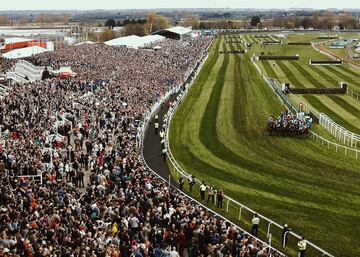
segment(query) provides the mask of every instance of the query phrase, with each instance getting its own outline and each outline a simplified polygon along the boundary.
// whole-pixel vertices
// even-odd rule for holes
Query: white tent
[[[3,57],[9,59],[14,59],[27,57],[45,52],[50,51],[46,49],[38,46],[31,46],[29,47],[22,48],[20,49],[16,49],[3,54]]]
[[[149,44],[154,43],[161,41],[165,39],[165,37],[158,35],[150,35],[142,37],[136,36],[137,35],[132,35],[130,36],[122,37],[113,39],[105,42],[106,45],[113,46],[121,46],[131,48],[135,48],[135,49],[143,47]]]
[[[82,41],[84,42],[80,42],[76,44],[74,45],[77,46],[78,46],[86,44],[95,44],[95,42],[91,41]]]

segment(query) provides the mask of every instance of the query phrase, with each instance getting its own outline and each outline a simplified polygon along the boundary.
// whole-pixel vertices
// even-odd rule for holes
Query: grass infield
[[[185,99],[173,117],[170,132],[170,143],[172,151],[179,164],[188,172],[216,187],[222,187],[226,194],[281,224],[287,223],[296,232],[305,235],[308,239],[337,256],[360,256],[359,232],[360,216],[360,199],[359,192],[360,172],[359,167],[360,161],[332,151],[308,138],[296,138],[269,136],[266,130],[266,124],[269,114],[279,114],[284,108],[272,91],[263,81],[249,59],[251,54],[241,55],[219,55],[217,51],[237,46],[224,43],[224,38],[219,37],[210,51],[210,55]],[[236,222],[239,210],[234,206],[230,206],[230,213],[224,214]],[[245,215],[240,224],[248,229],[250,217]],[[285,249],[291,256],[295,256],[295,250]],[[265,227],[262,223],[261,236],[265,237]],[[275,236],[274,243],[279,247],[279,240]],[[309,252],[309,256],[316,256]]]

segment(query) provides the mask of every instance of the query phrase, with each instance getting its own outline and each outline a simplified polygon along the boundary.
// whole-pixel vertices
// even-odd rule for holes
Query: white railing
[[[328,131],[338,140],[342,142],[346,145],[348,145],[352,148],[357,148],[358,144],[359,141],[360,143],[360,135],[354,133],[349,131],[335,122],[329,117],[324,113],[321,113],[319,119],[319,124],[321,125]]]
[[[318,43],[311,42],[312,47],[317,51],[320,53],[325,55],[335,60],[340,60],[337,57],[331,54],[316,47],[316,45],[324,43],[322,42],[316,42]],[[328,42],[327,40],[326,42]]]
[[[18,73],[24,77],[28,77],[28,78],[31,82],[41,80],[42,78],[42,74],[45,67],[41,66],[36,66],[24,60],[19,60],[15,65],[13,69],[14,69],[14,71]]]
[[[357,159],[360,157],[360,150],[359,150],[342,145],[340,145],[331,141],[328,140],[312,131],[308,131],[312,134],[312,138],[313,140],[321,142],[322,145],[327,147],[329,150],[332,146],[334,148],[336,152],[343,152],[346,156],[351,155]]]
[[[347,94],[349,94],[350,95],[358,101],[359,101],[360,97],[360,94],[351,90],[348,88],[347,89]]]
[[[21,76],[17,73],[13,71],[10,71],[6,73],[6,77],[7,79],[11,79],[18,83],[28,83],[29,81],[23,77]]]
[[[153,170],[149,167],[144,158],[144,146],[143,148],[144,143],[145,133],[147,129],[152,116],[156,113],[158,109],[162,104],[166,102],[171,94],[175,93],[174,90],[171,90],[155,104],[153,106],[150,110],[145,116],[141,131],[140,143],[141,153],[141,157],[142,161],[150,171],[156,175],[157,177],[165,182],[169,183],[169,187],[178,192],[187,196],[191,201],[196,203],[203,208],[212,213],[216,216],[225,221],[233,225],[238,229],[242,231],[249,236],[255,238],[255,237],[240,227],[236,224],[202,204],[192,197],[186,194],[170,183],[170,176],[168,181],[159,175]],[[271,242],[267,243],[256,237],[256,239],[268,248],[275,252],[281,256],[285,257],[286,255],[278,250],[271,246]],[[198,67],[194,74],[196,74],[193,79],[197,76],[203,65],[207,59],[208,56],[206,56]],[[166,148],[170,150],[168,142],[168,128],[165,133],[166,144]],[[192,84],[191,82],[187,88],[186,86],[186,93]],[[175,102],[176,106],[182,101],[180,100]],[[172,106],[169,110],[176,110]],[[181,100],[185,94],[182,94],[180,97]],[[191,72],[186,76],[186,77],[190,76]],[[186,176],[184,172],[184,177],[188,177],[188,175]],[[268,231],[271,239],[270,231]],[[172,156],[171,151],[169,156]],[[329,257],[333,257],[330,254]],[[181,86],[177,87],[180,88]]]

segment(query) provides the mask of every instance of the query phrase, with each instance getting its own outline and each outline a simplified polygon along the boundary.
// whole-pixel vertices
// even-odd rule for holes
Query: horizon
[[[195,2],[188,0],[178,1],[156,0],[149,1],[143,0],[132,1],[128,0],[124,0],[120,2],[113,0],[93,1],[76,1],[76,2],[69,0],[57,1],[43,0],[19,0],[15,2],[8,1],[1,4],[0,11],[56,11],[70,11],[117,10],[138,10],[161,9],[242,9],[265,10],[273,10],[310,9],[317,10],[336,9],[340,10],[347,9],[360,9],[360,1],[350,0],[345,1],[333,0],[320,0],[315,2],[311,0],[293,0],[289,5],[289,1],[283,0],[274,0],[270,2],[265,0],[253,0],[239,3],[239,1],[233,0],[225,0],[221,1],[209,0],[208,1],[202,0]]]

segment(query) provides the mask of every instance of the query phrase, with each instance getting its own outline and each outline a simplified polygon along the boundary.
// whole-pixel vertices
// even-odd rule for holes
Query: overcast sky
[[[360,8],[360,0],[1,0],[0,10],[34,10],[57,9],[79,9],[83,10],[94,9],[130,9],[173,8],[228,8],[274,8],[296,8],[294,7],[321,9],[324,8],[336,8],[340,9],[345,8]]]

